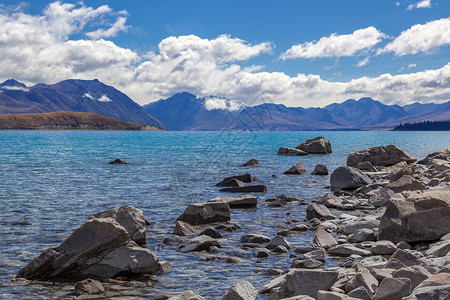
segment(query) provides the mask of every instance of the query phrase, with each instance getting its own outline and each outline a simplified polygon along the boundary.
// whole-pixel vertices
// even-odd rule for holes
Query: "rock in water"
[[[111,218],[115,220],[122,226],[126,229],[131,239],[141,246],[146,246],[146,224],[148,221],[146,220],[142,211],[134,207],[125,205],[117,209],[112,209],[95,214],[89,218]]]
[[[207,202],[223,202],[228,204],[232,209],[235,208],[245,208],[256,207],[257,205],[257,198],[251,195],[243,195],[243,196],[235,198],[225,197],[218,197],[210,200]]]
[[[389,240],[395,243],[402,241],[411,242],[430,241],[439,239],[450,231],[450,189],[442,189],[440,190],[432,190],[409,192],[406,199],[398,198],[394,198],[389,201],[385,212],[380,221],[378,240]]]
[[[256,300],[257,298],[258,292],[254,286],[252,285],[247,281],[239,281],[231,286],[221,299],[224,300]]]
[[[315,175],[329,175],[328,170],[326,166],[322,164],[317,164],[315,167],[314,171],[310,174]]]
[[[394,145],[389,145],[387,146],[381,146],[373,147],[358,151],[350,153],[347,158],[347,166],[357,167],[361,163],[366,161],[370,162],[373,166],[391,166],[403,161],[407,163],[413,163],[417,159]]]
[[[308,153],[299,149],[293,148],[284,147],[280,147],[277,153],[278,155],[295,156],[303,156],[308,155]]]
[[[286,174],[295,175],[304,174],[306,173],[306,169],[301,161],[298,162],[298,163],[293,166],[288,170],[285,172],[283,173]]]
[[[250,160],[240,166],[260,166],[259,162],[255,159],[250,159]]]
[[[423,159],[419,161],[418,160],[418,164],[422,164],[426,165],[432,161],[434,159],[438,159],[448,161],[450,161],[450,150],[448,149],[444,149],[436,151],[430,153]]]
[[[233,183],[234,185],[236,180],[237,180],[244,183],[250,183],[254,180],[250,174],[243,174],[245,175],[240,175],[228,177],[224,178],[221,182],[217,183],[216,186],[233,186]]]
[[[223,188],[218,191],[222,192],[239,193],[266,193],[267,191],[267,187],[264,185],[250,185],[252,186],[236,187]]]
[[[188,290],[183,293],[179,295],[168,298],[168,300],[205,300],[204,298],[194,292],[190,290]]]
[[[325,140],[324,137],[315,137],[317,138],[310,139],[303,142],[295,148],[306,152],[310,154],[327,154],[332,153],[331,147],[331,143],[330,142]]]
[[[220,248],[221,248],[221,246],[215,239],[205,235],[201,235],[199,236],[194,238],[188,241],[184,244],[180,246],[180,250],[184,252],[197,251],[209,250],[211,246],[212,247],[214,246]]]
[[[333,190],[348,189],[355,189],[373,183],[368,176],[358,169],[351,167],[345,166],[341,166],[334,170],[330,177],[330,183]]]
[[[113,218],[94,218],[89,220],[83,225],[76,230],[59,246],[55,248],[50,248],[44,252],[25,267],[19,271],[17,277],[29,279],[42,279],[68,277],[72,276],[110,278],[118,275],[123,272],[129,274],[154,273],[158,267],[158,260],[155,254],[149,250],[141,247],[131,240],[126,229],[118,223]]]
[[[277,277],[264,286],[260,293],[270,293],[270,299],[279,299],[302,295],[307,295],[312,297],[316,297],[319,290],[328,290],[338,278],[339,272],[337,271],[320,270],[300,269],[292,269],[285,274]],[[273,294],[275,297],[271,298]]]
[[[99,281],[95,280],[89,278],[82,281],[77,282],[74,287],[74,290],[75,294],[80,295],[98,295],[103,294],[105,290],[103,286]]]
[[[124,160],[120,159],[116,159],[113,161],[111,161],[107,164],[128,164],[128,162]]]
[[[181,236],[183,236],[192,235],[198,233],[198,230],[194,227],[188,223],[181,221],[177,221],[174,230],[174,234]]]
[[[207,203],[203,203],[191,204],[186,208],[184,212],[176,221],[182,221],[194,225],[206,224],[218,222],[225,222],[230,221],[230,207],[227,203],[221,202],[211,202]]]

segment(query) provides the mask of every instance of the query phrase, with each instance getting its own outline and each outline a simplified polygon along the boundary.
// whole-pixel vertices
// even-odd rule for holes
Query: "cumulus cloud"
[[[30,85],[41,82],[52,83],[70,78],[91,79],[95,78],[122,91],[141,104],[168,97],[177,92],[186,91],[200,96],[211,95],[218,96],[206,104],[211,109],[237,109],[239,102],[250,105],[268,102],[282,103],[289,106],[323,106],[332,102],[367,96],[389,103],[403,104],[416,101],[444,101],[450,99],[450,63],[439,69],[399,75],[386,74],[376,77],[364,77],[344,82],[328,81],[317,75],[300,73],[293,77],[281,72],[263,72],[261,66],[241,67],[240,63],[260,55],[271,53],[273,46],[268,42],[254,44],[225,34],[208,40],[194,35],[169,37],[159,42],[157,51],[141,55],[129,49],[121,47],[106,39],[72,39],[75,33],[81,34],[89,27],[92,33],[97,30],[95,19],[120,15],[107,6],[96,8],[87,7],[82,4],[72,5],[56,2],[49,5],[41,15],[31,15],[16,11],[0,11],[0,56],[2,60],[0,79],[14,78]],[[339,57],[345,54],[355,53],[373,47],[384,35],[375,29],[366,29],[361,38],[362,44],[347,44],[351,49],[346,51],[322,50],[315,52]],[[336,47],[343,48],[345,43],[337,41]],[[221,96],[235,101],[218,101]],[[342,37],[335,35],[326,39]],[[323,45],[320,41],[313,45]],[[373,38],[362,38],[367,35]]]
[[[237,111],[241,111],[245,106],[241,103],[237,101],[233,100],[229,100],[224,98],[212,97],[207,97],[205,100],[204,105],[205,109],[210,111],[213,110],[227,110],[232,112]]]
[[[358,62],[356,66],[358,67],[362,67],[367,65],[370,61],[370,57],[366,57],[366,58]]]
[[[432,21],[425,24],[420,24],[412,26],[411,28],[404,31],[395,39],[377,52],[379,54],[390,52],[394,52],[398,56],[414,54],[421,52],[425,52],[431,49],[445,45],[450,45],[450,18],[444,18],[438,20]]]
[[[429,8],[433,5],[431,5],[431,0],[424,0],[417,2],[418,3],[408,5],[407,10],[411,10],[415,8]]]
[[[367,28],[354,31],[352,34],[342,35],[333,34],[328,37],[323,37],[318,41],[309,42],[293,46],[279,57],[282,59],[307,58],[332,57],[354,56],[359,51],[370,49],[380,42],[387,36],[372,26]]]
[[[107,38],[116,36],[119,32],[124,31],[124,32],[128,31],[129,27],[129,26],[125,25],[127,18],[123,17],[119,17],[113,25],[109,28],[105,30],[106,29],[96,29],[98,30],[92,32],[88,32],[86,35],[89,37],[96,39],[103,38]]]

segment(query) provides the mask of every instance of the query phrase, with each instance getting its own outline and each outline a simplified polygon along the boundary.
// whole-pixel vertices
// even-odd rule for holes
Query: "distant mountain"
[[[340,103],[331,104],[323,108],[315,108],[287,107],[281,104],[274,104],[270,103],[247,107],[238,102],[216,97],[210,97],[200,98],[188,93],[179,93],[165,100],[161,100],[144,106],[145,109],[173,130],[312,130],[367,130],[391,128],[398,124],[407,122],[438,121],[450,119],[450,102],[442,104],[428,104],[424,107],[420,104],[414,104],[403,107],[396,105],[386,105],[370,98],[362,98],[358,100],[351,99]]]
[[[398,119],[409,115],[403,108],[397,105],[386,105],[374,100],[371,98],[362,98],[358,101],[351,99],[341,103],[336,103],[328,105],[324,109],[341,118],[346,120],[356,127],[372,126],[394,121]]]
[[[125,94],[110,86],[105,85],[97,80],[76,80],[72,79],[63,81],[53,85],[39,84],[32,87],[28,87],[24,84],[11,79],[0,84],[0,114],[33,113],[41,113],[61,111],[88,112],[96,113],[120,119],[124,121],[148,125],[157,126],[165,129],[165,125],[145,111],[141,106],[136,103]]]
[[[231,101],[223,98],[213,97],[207,97],[199,98],[186,92],[176,94],[169,98],[164,100],[162,99],[144,106],[145,110],[162,122],[169,128],[173,130],[215,130],[230,129],[234,128],[235,116],[245,107],[237,101]]]
[[[0,115],[0,130],[23,129],[52,130],[158,130],[160,127],[145,125],[141,125],[120,120],[116,118],[106,116],[94,113],[78,112],[54,112],[50,113],[20,114],[6,114]]]

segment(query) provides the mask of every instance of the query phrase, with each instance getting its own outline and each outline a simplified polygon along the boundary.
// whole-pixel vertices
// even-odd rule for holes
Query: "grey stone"
[[[356,167],[360,163],[366,161],[370,162],[373,166],[391,166],[403,161],[407,163],[413,163],[417,159],[394,145],[389,145],[387,146],[381,146],[373,147],[358,151],[350,153],[347,158],[347,165]]]
[[[245,175],[240,175],[228,177],[224,178],[221,182],[217,183],[216,186],[230,186],[230,184],[234,184],[234,180],[238,180],[244,183],[249,183],[253,182],[254,178],[249,174],[243,174]]]
[[[306,173],[306,169],[301,161],[300,161],[297,163],[284,173],[284,174],[295,175],[299,175],[304,174]]]
[[[430,245],[430,248],[424,253],[428,256],[435,257],[441,257],[449,255],[450,251],[450,240],[444,240]]]
[[[198,233],[198,230],[193,226],[192,225],[182,221],[177,221],[174,230],[174,234],[181,236],[185,236],[192,235]]]
[[[390,255],[394,253],[397,249],[397,248],[391,241],[383,240],[382,241],[378,241],[373,244],[370,249],[371,252],[376,255]]]
[[[312,173],[310,174],[315,175],[327,175],[329,174],[328,170],[326,166],[322,164],[317,164],[314,169]]]
[[[403,175],[402,177],[395,181],[391,182],[384,187],[391,190],[396,193],[400,193],[406,190],[422,190],[426,189],[424,184],[413,177],[409,175]]]
[[[365,228],[361,228],[363,229],[359,229],[353,233],[350,237],[349,235],[348,241],[351,243],[359,243],[365,241],[374,241],[376,240],[376,236],[375,232],[371,229]]]
[[[257,298],[258,292],[254,286],[252,285],[247,281],[239,281],[231,286],[223,296],[221,299],[224,300],[256,300]]]
[[[296,156],[301,156],[308,155],[308,153],[304,151],[295,148],[281,147],[280,147],[277,154],[279,155]]]
[[[221,246],[218,241],[215,240],[215,239],[205,235],[201,235],[201,236],[196,237],[186,242],[182,245],[181,244],[180,249],[183,252],[210,250],[208,249],[213,246],[220,248],[221,248]]]
[[[261,244],[268,243],[270,242],[270,238],[266,236],[257,234],[248,234],[241,236],[240,241],[240,242],[245,243],[254,243]]]
[[[258,258],[264,258],[269,257],[271,253],[270,250],[263,248],[256,248],[254,249],[253,250],[253,254]]]
[[[313,203],[306,208],[306,219],[309,220],[314,219],[312,218],[317,218],[322,220],[335,219],[335,218],[325,206],[320,204]]]
[[[435,151],[430,153],[423,159],[417,162],[419,164],[423,164],[425,165],[432,161],[434,159],[438,159],[443,160],[450,161],[450,150],[448,149],[443,149],[441,150]]]
[[[412,289],[411,288],[411,283],[410,279],[404,278],[385,278],[381,283],[377,290],[372,299],[375,300],[401,300],[402,298],[411,294]]]
[[[429,299],[438,300],[446,300],[450,299],[450,284],[446,284],[448,285],[428,286],[414,289],[411,295],[410,295],[406,297],[402,298],[402,300],[431,300]]]
[[[181,237],[177,235],[173,235],[175,236],[170,236],[165,238],[163,241],[164,244],[169,245],[178,245],[182,243],[183,241]]]
[[[265,247],[268,249],[273,249],[277,247],[278,246],[283,246],[287,248],[288,250],[292,248],[294,246],[290,243],[284,238],[282,236],[276,235],[270,242],[270,244]]]
[[[267,187],[264,185],[251,185],[249,186],[237,187],[233,187],[223,188],[219,190],[220,192],[239,193],[266,193],[267,191]]]
[[[411,285],[412,289],[416,288],[420,283],[432,276],[433,275],[424,268],[424,267],[416,265],[412,266],[406,267],[396,270],[393,274],[393,278],[409,278],[411,281]]]
[[[296,147],[296,148],[311,154],[327,154],[332,153],[331,147],[331,143],[328,141],[323,138],[325,137],[317,137],[315,138],[306,140]]]
[[[354,254],[362,256],[367,256],[372,255],[370,251],[359,248],[356,247],[351,244],[342,244],[331,247],[329,250],[328,248],[328,252],[330,255],[341,256],[349,256]]]
[[[371,300],[372,297],[371,296],[367,290],[362,286],[359,287],[351,291],[347,294],[350,298],[351,297],[358,299],[367,300]]]
[[[311,259],[309,258],[307,259],[298,259],[294,260],[292,266],[291,264],[291,268],[300,268],[313,269],[318,268],[324,264],[324,262],[315,259]]]
[[[314,250],[303,254],[303,257],[307,259],[313,259],[325,262],[325,251],[322,249],[317,249],[319,250]]]
[[[222,235],[214,228],[209,226],[205,228],[199,235],[205,235],[216,239],[218,238],[222,238]]]
[[[372,183],[371,179],[365,174],[361,171],[355,168],[347,166],[341,166],[334,170],[330,177],[330,183],[332,190],[349,189],[356,189],[361,187]]]
[[[194,225],[205,224],[217,222],[226,222],[230,220],[230,207],[228,204],[221,202],[212,202],[208,203],[191,204],[186,208],[184,212],[176,221],[182,221]]]
[[[337,242],[332,235],[325,230],[322,226],[318,226],[313,239],[313,245],[321,247],[325,247],[327,248],[338,244]]]
[[[259,162],[255,159],[250,159],[250,160],[240,166],[250,166],[254,167],[256,166],[260,166]]]
[[[231,209],[238,208],[245,208],[256,207],[257,205],[257,198],[251,195],[242,195],[244,196],[234,198],[228,197],[218,197],[210,200],[207,202],[222,202],[227,203],[230,207]]]
[[[374,294],[379,284],[377,279],[366,269],[362,269],[362,270],[357,272],[356,276],[353,279],[349,281],[345,288],[348,292],[362,286],[363,287],[372,295]]]
[[[105,290],[101,282],[89,278],[78,282],[75,284],[74,289],[75,294],[80,295],[99,295],[103,294]]]
[[[168,298],[168,300],[205,300],[204,298],[198,295],[194,292],[190,290],[189,290],[179,295]]]

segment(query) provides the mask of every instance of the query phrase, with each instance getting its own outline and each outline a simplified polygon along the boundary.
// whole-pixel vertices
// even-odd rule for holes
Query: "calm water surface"
[[[145,298],[162,291],[181,292],[190,288],[208,299],[218,298],[236,281],[246,279],[258,289],[272,277],[258,274],[262,269],[274,267],[287,269],[293,261],[287,254],[260,260],[253,258],[252,252],[239,249],[239,237],[246,233],[260,233],[273,237],[277,231],[274,227],[293,219],[303,222],[306,207],[293,203],[284,208],[274,208],[262,205],[256,209],[232,210],[231,221],[239,224],[242,228],[232,233],[224,233],[223,248],[217,255],[232,255],[244,258],[245,263],[231,264],[221,261],[205,261],[205,255],[180,253],[175,246],[160,246],[164,237],[171,235],[176,219],[189,203],[202,202],[218,196],[225,196],[213,185],[225,177],[249,172],[258,178],[258,183],[268,186],[268,193],[258,196],[260,204],[266,199],[281,194],[309,201],[327,192],[325,188],[329,183],[329,176],[321,177],[308,175],[292,176],[282,174],[300,159],[310,173],[318,162],[325,164],[331,170],[346,163],[347,153],[373,146],[395,144],[420,159],[432,151],[450,147],[450,132],[133,132],[91,131],[2,131],[0,138],[0,281],[5,282],[13,278],[20,268],[49,247],[57,246],[94,213],[127,204],[139,208],[154,225],[148,229],[148,248],[154,251],[160,259],[171,261],[173,272],[158,277],[157,286],[141,290]],[[297,157],[277,156],[279,146],[296,147],[301,141],[320,135],[331,141],[333,151],[332,155]],[[0,296],[4,298],[38,298],[61,297],[61,292],[47,287],[37,286],[15,287],[0,285]],[[304,234],[287,238],[295,246],[310,245],[311,231]],[[250,158],[256,158],[261,164],[260,168],[238,167]],[[114,158],[121,158],[133,163],[126,165],[107,165]]]

